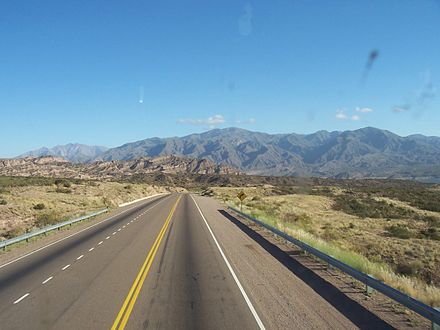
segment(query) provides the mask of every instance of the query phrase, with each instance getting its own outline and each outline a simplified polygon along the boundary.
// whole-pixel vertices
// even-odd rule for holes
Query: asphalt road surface
[[[114,215],[56,243],[51,243],[36,252],[0,266],[0,329],[7,329],[265,329],[348,329],[386,326],[367,312],[335,303],[312,288],[229,218],[225,214],[220,205],[212,199],[184,194],[174,194],[150,199],[130,207],[120,214]]]

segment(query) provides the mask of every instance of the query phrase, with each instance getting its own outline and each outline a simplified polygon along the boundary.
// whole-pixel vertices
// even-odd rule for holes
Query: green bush
[[[440,230],[437,228],[431,227],[427,229],[421,231],[421,235],[426,238],[434,240],[440,240]]]
[[[69,180],[63,179],[57,178],[59,179],[55,179],[54,183],[58,186],[62,186],[66,188],[70,188],[71,186],[71,182]]]
[[[405,239],[414,238],[415,236],[413,232],[408,229],[408,228],[396,225],[393,225],[386,228],[390,236],[398,238]]]
[[[55,224],[59,222],[60,221],[59,216],[57,213],[53,212],[47,212],[45,213],[39,214],[36,219],[35,224],[36,226],[41,228],[47,226]]]
[[[33,206],[34,211],[35,210],[41,210],[45,209],[45,204],[43,203],[39,203]]]
[[[6,205],[7,203],[8,202],[4,199],[0,199],[0,205]]]
[[[417,261],[407,262],[409,261],[404,261],[399,263],[398,263],[396,267],[396,270],[399,274],[407,276],[416,276],[423,269],[423,265],[421,262]]]
[[[68,194],[72,193],[72,190],[64,187],[57,187],[55,191],[58,193],[64,193]]]

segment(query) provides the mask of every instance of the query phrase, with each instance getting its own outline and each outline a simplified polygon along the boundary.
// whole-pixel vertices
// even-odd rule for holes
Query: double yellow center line
[[[132,310],[139,294],[158,249],[179,202],[182,196],[179,196],[177,200],[173,206],[165,222],[143,264],[122,306],[115,320],[111,329],[113,330],[118,329],[124,329],[126,325]]]

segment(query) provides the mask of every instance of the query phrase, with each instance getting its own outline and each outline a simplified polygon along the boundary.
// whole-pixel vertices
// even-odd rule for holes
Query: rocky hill
[[[0,159],[0,175],[9,176],[33,176],[54,177],[77,178],[124,178],[136,175],[152,173],[183,174],[239,174],[239,171],[229,166],[216,164],[206,159],[198,159],[170,156],[162,156],[153,158],[149,157],[143,157],[136,159],[124,161],[125,160],[99,161],[82,164],[74,164],[62,158],[50,156],[46,156],[37,158],[30,157],[15,159]]]

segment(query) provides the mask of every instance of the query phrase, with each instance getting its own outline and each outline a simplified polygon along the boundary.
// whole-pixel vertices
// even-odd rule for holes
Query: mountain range
[[[199,134],[192,134],[184,137],[152,138],[129,143],[110,149],[102,149],[93,156],[74,154],[58,155],[75,162],[94,161],[133,160],[143,156],[154,157],[165,155],[172,155],[210,160],[218,164],[225,164],[250,174],[267,175],[280,175],[311,176],[341,178],[400,178],[434,182],[440,182],[440,138],[421,135],[400,136],[389,131],[370,127],[349,131],[321,131],[311,134],[270,134],[235,128],[215,129]]]

